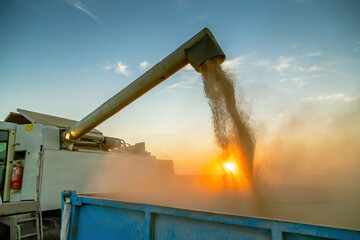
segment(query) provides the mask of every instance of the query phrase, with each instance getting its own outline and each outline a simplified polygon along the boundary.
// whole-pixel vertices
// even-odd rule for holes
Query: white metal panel
[[[9,201],[10,199],[10,182],[12,173],[14,154],[15,145],[16,135],[16,131],[14,130],[9,130],[9,140],[8,145],[9,143],[8,150],[6,164],[6,170],[4,187],[4,191],[3,195],[4,197],[4,201]]]
[[[15,151],[26,151],[26,156],[24,162],[23,178],[21,190],[12,190],[10,198],[11,201],[26,200],[34,200],[36,197],[36,185],[37,177],[39,173],[39,167],[38,163],[40,146],[43,144],[42,139],[42,125],[38,124],[34,124],[33,128],[26,130],[26,125],[18,125],[16,133],[16,144]],[[19,193],[21,196],[19,200]]]
[[[59,130],[57,127],[49,126],[44,126],[42,130],[43,142],[45,150],[46,149],[50,149],[59,150],[60,148],[60,135]]]

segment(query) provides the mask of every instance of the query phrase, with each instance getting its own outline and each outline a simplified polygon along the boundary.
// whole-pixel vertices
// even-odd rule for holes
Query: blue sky
[[[318,1],[314,0],[272,1],[117,1],[84,0],[52,1],[47,0],[31,1],[11,1],[5,0],[0,2],[0,119],[4,119],[9,112],[21,108],[79,120],[116,93],[203,28],[208,27],[213,33],[227,56],[224,66],[237,76],[236,86],[239,104],[249,111],[260,136],[279,131],[284,123],[292,116],[308,106],[315,106],[327,119],[343,109],[352,109],[357,106],[360,98],[360,1]],[[160,158],[173,159],[179,172],[199,172],[207,164],[204,159],[215,157],[210,114],[202,88],[201,76],[190,68],[185,68],[97,128],[107,135],[122,138],[131,143],[146,141],[149,151]],[[191,170],[185,166],[197,162]]]

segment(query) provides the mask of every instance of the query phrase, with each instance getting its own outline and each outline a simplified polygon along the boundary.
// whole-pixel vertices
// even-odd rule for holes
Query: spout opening
[[[201,71],[200,67],[206,60],[214,58],[219,59],[222,63],[225,59],[225,55],[220,47],[214,38],[208,35],[206,36],[191,47],[185,50],[189,63],[193,66],[196,71],[199,72]]]
[[[225,58],[225,56],[223,55],[217,55],[219,56],[215,56],[205,60],[198,68],[199,69],[196,69],[197,72],[202,73],[203,73],[205,69],[206,71],[206,65],[207,65],[206,63],[210,61],[215,62],[220,65],[220,64],[224,62]]]

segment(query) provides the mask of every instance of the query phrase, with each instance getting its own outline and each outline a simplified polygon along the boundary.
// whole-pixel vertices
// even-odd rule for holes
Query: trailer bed
[[[284,239],[301,239],[305,240],[312,239],[360,239],[360,231],[303,224],[260,218],[249,217],[211,212],[200,211],[133,202],[129,202],[109,199],[105,199],[91,195],[90,196],[79,194],[73,191],[64,191],[62,194],[62,210],[64,205],[64,197],[68,198],[72,201],[69,234],[69,239],[275,239],[279,240]]]

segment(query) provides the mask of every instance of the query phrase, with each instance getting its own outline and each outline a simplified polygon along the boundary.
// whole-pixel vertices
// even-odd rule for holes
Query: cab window
[[[4,180],[5,176],[5,170],[7,154],[8,144],[9,133],[8,131],[0,130],[0,191],[4,190],[3,189]]]

